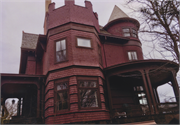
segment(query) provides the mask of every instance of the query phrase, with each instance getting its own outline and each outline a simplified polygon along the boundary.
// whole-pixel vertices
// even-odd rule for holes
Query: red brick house
[[[91,2],[85,0],[85,7],[79,6],[74,4],[74,0],[65,0],[65,5],[55,9],[55,3],[51,3],[50,1],[46,1],[46,14],[44,24],[44,35],[25,33],[23,31],[20,66],[19,74],[1,74],[1,97],[5,100],[8,98],[18,98],[19,102],[17,116],[12,118],[16,123],[40,123],[51,124],[74,123],[125,123],[139,121],[154,120],[157,115],[172,113],[178,114],[179,90],[176,78],[176,74],[179,69],[178,64],[167,60],[144,60],[140,41],[137,33],[140,25],[138,21],[129,17],[119,8],[115,6],[108,23],[103,27],[98,24],[98,14],[93,11]],[[162,107],[167,104],[160,103],[157,91],[157,87],[171,81],[176,99],[176,103],[167,103],[171,106],[171,110],[165,111]],[[142,119],[137,120],[137,117]]]

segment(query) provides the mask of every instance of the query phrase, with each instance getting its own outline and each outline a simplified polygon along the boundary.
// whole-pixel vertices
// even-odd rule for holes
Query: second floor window
[[[64,39],[62,40],[60,40],[56,42],[56,62],[61,62],[66,60],[66,40]]]
[[[77,46],[80,47],[84,47],[91,48],[91,40],[90,39],[82,38],[77,38]]]
[[[134,60],[138,60],[137,55],[138,54],[134,51],[130,51],[129,53],[128,51],[128,57],[130,61]]]

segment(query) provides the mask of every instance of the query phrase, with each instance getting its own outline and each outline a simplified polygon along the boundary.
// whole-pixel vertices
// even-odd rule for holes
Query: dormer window
[[[137,37],[137,30],[133,29],[131,29],[132,31],[132,35],[133,37]]]
[[[130,28],[124,28],[122,29],[123,33],[123,36],[126,37],[131,37],[129,36],[133,37],[136,37],[137,39],[137,30]]]
[[[136,51],[131,51],[129,52],[128,53],[128,57],[130,61],[137,60],[138,60]]]
[[[78,36],[77,41],[77,46],[80,47],[84,47],[91,48],[91,40],[89,39],[83,38],[79,38]]]
[[[130,29],[129,28],[125,28],[124,27],[123,32],[124,37],[129,37],[130,35]]]

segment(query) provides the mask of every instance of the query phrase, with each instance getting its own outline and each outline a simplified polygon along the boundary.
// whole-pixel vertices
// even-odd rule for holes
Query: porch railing
[[[175,102],[167,102],[165,103],[161,103],[157,104],[158,106],[158,110],[160,114],[170,113],[174,113],[179,112],[179,103]]]
[[[127,117],[142,116],[151,115],[149,108],[149,106],[147,105],[127,105],[127,106],[120,109],[113,109],[112,114],[112,118],[118,118]],[[157,106],[159,114],[175,113],[179,112],[179,103],[175,102],[168,102],[166,103],[161,103],[157,104]],[[153,109],[154,109],[153,105],[152,108]]]

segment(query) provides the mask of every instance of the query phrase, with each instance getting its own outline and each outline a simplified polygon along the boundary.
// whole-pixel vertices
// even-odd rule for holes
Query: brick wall
[[[99,69],[90,69],[72,68],[70,69],[64,70],[60,70],[49,74],[46,85],[45,92],[45,123],[48,124],[53,124],[71,123],[87,121],[106,120],[110,119],[109,115],[108,111],[107,111],[105,106],[104,95],[102,78],[104,78],[103,74],[102,73]],[[78,102],[78,92],[77,77],[74,75],[81,76],[95,76],[93,77],[101,76],[99,77],[98,77],[99,89],[100,99],[99,97],[100,103],[100,107],[96,109],[90,109],[82,110],[84,109],[79,109]],[[69,106],[68,110],[62,111],[57,111],[57,113],[54,109],[54,99],[55,97],[53,87],[54,89],[54,80],[66,78],[68,77],[69,81],[68,95],[69,97]]]

